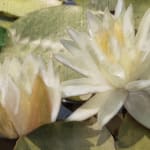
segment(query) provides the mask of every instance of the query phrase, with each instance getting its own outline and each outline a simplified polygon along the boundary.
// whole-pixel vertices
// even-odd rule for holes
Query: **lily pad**
[[[31,13],[24,17],[23,17],[15,22],[12,27],[12,30],[16,30],[16,34],[20,34],[20,38],[25,38],[29,37],[31,39],[29,40],[33,40],[40,39],[38,38],[44,39],[49,37],[54,40],[58,40],[65,35],[67,35],[66,31],[67,29],[67,27],[71,27],[81,31],[81,30],[85,29],[86,25],[85,20],[86,22],[86,15],[85,11],[82,7],[76,6],[69,6],[61,5],[63,6],[59,6],[47,8]]]
[[[120,128],[119,133],[117,145],[117,150],[149,150],[150,148],[150,130],[145,128],[138,123],[132,118],[128,115],[127,115]]]
[[[21,137],[17,142],[15,147],[14,150],[115,150],[114,147],[114,143],[112,138],[107,129],[106,129],[102,132],[101,133],[98,129],[92,128],[88,126],[84,123],[78,122],[57,122],[57,123],[46,125],[42,127],[30,134],[31,135]],[[104,133],[106,138],[106,134],[109,134],[109,138],[108,138],[101,144],[98,143],[99,137],[103,137]]]
[[[57,5],[61,5],[61,1],[57,0],[1,0],[0,3],[0,11],[4,12],[18,16],[23,16],[28,13],[31,12],[36,11],[34,10],[39,10],[39,9],[51,6]]]

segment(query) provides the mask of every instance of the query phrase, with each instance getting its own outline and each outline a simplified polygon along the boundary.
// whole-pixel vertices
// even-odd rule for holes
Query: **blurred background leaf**
[[[22,137],[18,140],[14,150],[115,150],[114,147],[114,143],[112,138],[107,129],[104,129],[104,131],[100,133],[100,131],[94,127],[90,127],[85,124],[86,123],[76,122],[57,122],[57,123],[46,125],[40,128],[29,135],[27,136]],[[109,139],[105,140],[103,144],[98,144],[98,142],[100,134],[101,134],[102,138],[104,134],[109,134]]]
[[[40,10],[39,9],[51,6],[57,5],[61,5],[61,1],[57,0],[1,0],[0,3],[0,12],[3,12],[11,14],[17,16],[23,16],[28,13],[32,12],[36,10]]]
[[[119,131],[117,146],[117,150],[150,150],[150,130],[148,129],[147,129],[135,121],[131,116],[127,115],[126,115],[125,119],[124,119]]]

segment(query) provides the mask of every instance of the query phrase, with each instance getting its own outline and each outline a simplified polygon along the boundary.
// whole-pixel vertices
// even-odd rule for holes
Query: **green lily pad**
[[[117,145],[117,150],[149,150],[150,148],[150,130],[145,128],[138,123],[132,118],[128,115],[127,115],[119,131],[119,133]]]
[[[36,11],[34,10],[39,10],[39,9],[55,5],[59,5],[62,3],[58,0],[1,0],[0,3],[0,11],[4,12],[18,16],[23,16],[28,13],[31,12]]]
[[[102,144],[99,144],[98,142],[100,134],[100,132],[98,129],[92,128],[80,122],[57,122],[57,123],[46,125],[42,127],[30,134],[31,135],[21,137],[17,142],[15,147],[14,150],[115,150],[113,140],[108,131],[108,130],[105,129],[102,134],[104,135],[109,134],[109,138]]]
[[[76,29],[81,31],[81,30],[85,29],[86,25],[85,23],[86,19],[85,20],[86,15],[85,10],[82,8],[78,6],[67,6],[61,5],[63,6],[59,6],[47,8],[31,13],[28,15],[18,20],[13,24],[12,29],[17,31],[16,32],[20,35],[20,38],[25,38],[29,37],[31,41],[32,40],[40,39],[38,38],[44,39],[49,37],[54,40],[61,40],[59,39],[68,33],[66,33],[67,27],[77,28]]]

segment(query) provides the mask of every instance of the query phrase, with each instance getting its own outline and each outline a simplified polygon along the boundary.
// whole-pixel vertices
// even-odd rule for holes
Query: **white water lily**
[[[60,86],[58,77],[54,71],[53,66],[51,60],[48,65],[45,65],[42,60],[31,55],[30,55],[22,59],[17,58],[13,58],[12,60],[5,58],[4,62],[0,66],[0,135],[9,138],[15,138],[27,134],[33,130],[44,124],[46,124],[55,121],[60,107],[61,101],[61,97]]]
[[[89,34],[84,33],[80,33],[72,29],[68,31],[72,40],[62,40],[62,43],[67,50],[63,53],[56,55],[56,59],[83,75],[83,78],[67,81],[63,83],[63,91],[64,97],[79,95],[90,93],[95,93],[97,94],[76,110],[67,120],[83,120],[89,118],[89,117],[98,113],[98,118],[102,127],[120,110],[120,108],[124,105],[128,112],[138,121],[146,127],[150,128],[150,65],[150,8],[144,15],[139,26],[137,33],[135,33],[132,4],[126,9],[125,9],[123,0],[118,0],[115,10],[115,15],[110,14],[108,9],[104,10],[104,15],[100,16],[96,16],[89,12],[87,13],[88,20]]]

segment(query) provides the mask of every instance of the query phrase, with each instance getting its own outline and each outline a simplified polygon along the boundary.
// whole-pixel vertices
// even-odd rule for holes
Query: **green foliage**
[[[85,123],[77,122],[57,122],[57,123],[46,125],[42,127],[30,134],[31,135],[21,137],[17,142],[16,146],[15,146],[14,150],[63,150],[115,150],[113,140],[111,136],[107,130],[105,128],[101,133],[98,129],[87,126]],[[102,141],[100,143],[99,139],[100,140]]]
[[[117,147],[118,147],[117,150],[149,150],[150,148],[150,130],[147,129],[142,126],[135,121],[134,119],[127,115],[124,121],[123,122],[121,127],[119,131]]]
[[[1,27],[0,28],[0,49],[6,45],[8,37],[7,30],[5,28]]]
[[[16,30],[17,32],[21,37],[19,38],[24,38],[29,37],[31,41],[34,40],[41,38],[39,39],[44,39],[49,37],[55,41],[56,39],[58,40],[65,35],[67,35],[66,33],[67,27],[71,27],[81,31],[81,30],[85,29],[85,14],[86,16],[84,9],[80,8],[82,7],[74,6],[55,6],[57,7],[52,7],[43,9],[32,13],[20,19],[13,24],[12,28]]]
[[[23,16],[30,12],[32,12],[36,10],[40,10],[39,9],[59,4],[60,6],[61,2],[57,0],[53,0],[52,1],[55,1],[52,4],[52,2],[48,0],[1,0],[0,3],[0,11],[4,12],[18,16]]]

